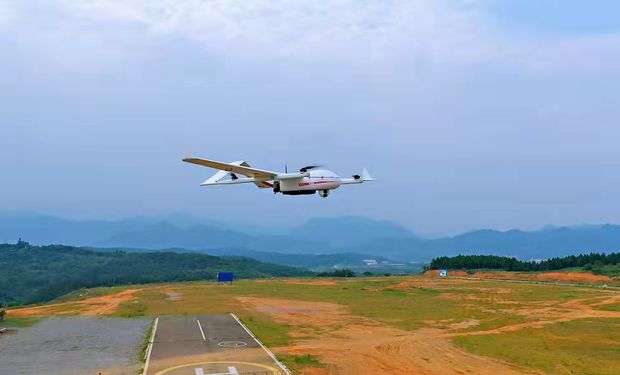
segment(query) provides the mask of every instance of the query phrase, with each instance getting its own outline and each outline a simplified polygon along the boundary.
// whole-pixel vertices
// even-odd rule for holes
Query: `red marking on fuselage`
[[[298,184],[299,187],[303,187],[311,185],[316,185],[330,183],[336,182],[337,181],[322,180],[324,181],[308,182],[303,182]]]

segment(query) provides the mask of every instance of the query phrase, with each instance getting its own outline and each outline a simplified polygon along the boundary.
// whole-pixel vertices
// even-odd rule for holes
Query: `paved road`
[[[165,317],[159,319],[154,338],[146,375],[180,375],[239,374],[276,375],[285,374],[282,370],[266,352],[235,319],[232,315],[200,315],[185,317]]]

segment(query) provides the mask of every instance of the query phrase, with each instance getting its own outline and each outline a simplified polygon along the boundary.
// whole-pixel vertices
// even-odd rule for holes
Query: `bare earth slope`
[[[295,327],[291,334],[300,338],[294,345],[276,349],[276,351],[297,354],[309,354],[317,355],[327,363],[336,364],[338,374],[346,375],[367,374],[400,374],[404,373],[427,374],[462,374],[466,373],[485,374],[518,374],[522,373],[505,363],[470,354],[456,347],[443,336],[443,332],[439,329],[425,328],[410,332],[396,329],[370,319],[351,315],[346,308],[337,304],[248,297],[239,297],[240,301],[249,307],[270,315],[275,321]],[[319,373],[316,368],[310,373]],[[323,370],[324,373],[332,373],[328,370]]]

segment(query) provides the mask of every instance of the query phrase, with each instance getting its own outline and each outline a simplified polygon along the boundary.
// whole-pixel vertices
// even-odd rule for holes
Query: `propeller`
[[[319,165],[309,165],[311,166],[306,166],[300,169],[300,172],[303,173],[304,173],[312,169],[318,168],[323,166]]]

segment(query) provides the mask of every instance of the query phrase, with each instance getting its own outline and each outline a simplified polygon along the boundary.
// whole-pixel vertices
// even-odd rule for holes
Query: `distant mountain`
[[[34,214],[12,214],[2,213],[0,217],[0,242],[15,242],[20,237],[29,239],[31,243],[42,244],[62,243],[66,244],[81,245],[93,244],[101,239],[110,237],[117,233],[121,227],[125,230],[136,230],[141,227],[142,223],[128,220],[114,221],[103,221],[95,220],[83,221],[63,219],[51,216]]]
[[[107,237],[97,240],[93,244],[97,246],[120,246],[137,247],[153,249],[161,248],[178,247],[193,249],[233,246],[241,245],[252,241],[252,236],[244,233],[221,229],[210,225],[197,225],[186,227],[180,227],[167,222],[156,222],[143,225],[136,228],[120,228],[119,232]]]
[[[297,254],[340,254],[344,253],[367,254],[403,261],[428,261],[434,257],[462,254],[489,254],[513,256],[523,259],[540,259],[592,251],[599,252],[619,251],[620,247],[620,226],[608,224],[602,225],[582,225],[574,227],[557,227],[549,226],[537,231],[499,231],[487,229],[474,231],[451,237],[427,239],[416,236],[413,232],[393,222],[356,217],[316,218],[296,227],[274,230],[228,224],[221,225],[211,220],[204,220],[188,217],[169,217],[165,219],[137,218],[115,221],[79,221],[34,214],[6,214],[0,214],[0,241],[15,242],[20,236],[32,243],[42,245],[56,243],[83,246],[108,247],[127,247],[147,249],[182,248],[208,253],[220,249],[239,249],[250,252]]]
[[[428,255],[487,254],[514,256],[521,259],[540,259],[591,252],[612,252],[620,249],[620,225],[605,225],[593,226],[575,228],[563,227],[528,232],[516,230],[503,231],[489,230],[474,231],[453,237],[434,240],[419,246],[420,250],[425,249],[429,251]]]
[[[0,215],[0,241],[12,242],[21,237],[32,243],[41,245],[58,243],[82,246],[111,247],[130,247],[152,249],[170,248],[201,249],[232,247],[244,248],[250,250],[295,253],[334,253],[347,246],[357,246],[370,241],[394,238],[413,238],[414,236],[409,230],[392,222],[355,217],[313,219],[302,225],[286,231],[258,231],[256,227],[239,226],[233,229],[233,225],[218,225],[206,220],[202,222],[196,219],[177,217],[159,220],[151,218],[134,218],[116,221],[80,221],[63,219],[42,215],[5,215]]]
[[[385,257],[354,253],[320,254],[288,254],[284,253],[256,251],[236,248],[228,248],[224,249],[216,249],[206,250],[210,255],[225,256],[230,256],[230,255],[247,257],[264,262],[286,265],[294,267],[306,268],[312,270],[324,270],[336,267],[339,268],[357,268],[366,266],[365,260],[372,259],[379,263],[384,262],[389,263],[393,263],[394,261]]]
[[[381,265],[385,268],[389,268],[391,264],[398,263],[393,260],[384,257],[365,254],[353,253],[321,254],[315,254],[299,253],[291,254],[275,252],[268,252],[251,250],[240,248],[214,248],[203,250],[191,250],[179,248],[169,248],[154,250],[123,247],[115,248],[104,248],[90,247],[85,249],[101,252],[106,252],[121,251],[131,253],[158,252],[197,253],[206,254],[216,256],[236,256],[249,258],[264,262],[308,269],[315,271],[323,271],[334,268],[368,268],[365,260],[373,260],[377,262],[377,266]],[[408,270],[422,268],[418,264],[417,268],[412,265],[407,268]],[[371,268],[375,267],[374,265],[367,270],[372,270]]]
[[[353,251],[369,254],[380,254],[386,257],[403,260],[427,260],[440,256],[487,254],[513,256],[522,259],[542,259],[591,252],[611,252],[620,250],[620,226],[607,224],[583,226],[575,228],[568,227],[552,228],[528,232],[516,230],[505,231],[487,230],[473,231],[456,236],[436,239],[408,238],[390,238],[379,241],[370,241],[362,245],[343,249],[347,251]]]
[[[338,248],[360,245],[368,242],[387,239],[410,239],[415,237],[414,233],[408,229],[390,221],[384,220],[376,220],[360,217],[338,217],[336,218],[317,218],[311,219],[302,225],[292,229],[288,234],[296,238],[311,239],[319,238],[326,243],[329,247]]]

